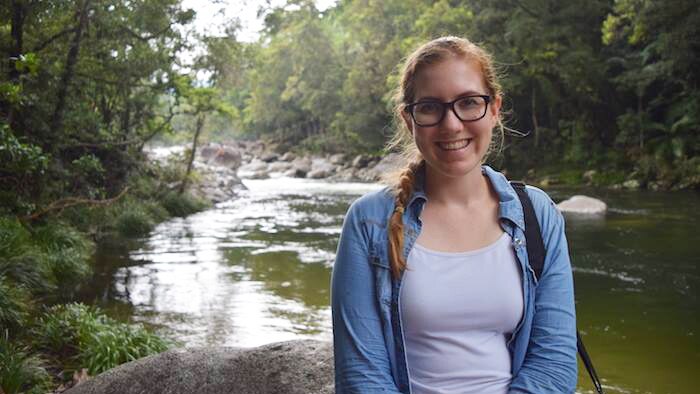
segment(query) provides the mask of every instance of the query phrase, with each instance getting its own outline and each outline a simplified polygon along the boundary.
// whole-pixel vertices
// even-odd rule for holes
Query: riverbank
[[[241,179],[264,179],[284,176],[296,178],[323,179],[334,181],[365,182],[377,182],[400,166],[401,160],[397,154],[375,155],[366,154],[350,155],[339,153],[332,154],[279,152],[277,145],[262,141],[237,141],[224,143],[208,143],[198,153],[196,166],[205,173],[216,173],[210,167],[228,166],[230,172],[204,183],[221,187],[239,183]],[[650,181],[634,172],[626,173],[608,168],[586,168],[568,165],[564,166],[550,166],[527,170],[495,167],[510,177],[544,188],[552,186],[597,187],[615,190],[648,190],[657,191],[695,189],[700,184],[700,180],[693,177],[676,182],[660,180]],[[215,191],[210,187],[208,192],[202,192],[201,196],[214,196],[222,190]],[[183,149],[182,147],[158,148],[159,149]],[[224,197],[218,195],[219,201]]]
[[[110,238],[145,236],[159,223],[174,217],[183,217],[211,206],[219,197],[230,198],[234,188],[217,196],[207,195],[204,191],[211,189],[212,175],[207,172],[195,175],[190,188],[182,194],[177,190],[184,174],[177,159],[161,161],[154,159],[145,161],[128,179],[123,192],[111,199],[97,200],[85,199],[59,210],[47,210],[39,218],[8,216],[0,216],[0,350],[0,390],[3,394],[61,392],[84,379],[129,361],[166,350],[172,344],[139,325],[127,324],[108,317],[100,309],[73,302],[82,286],[90,281],[92,274],[91,260],[97,242]]]

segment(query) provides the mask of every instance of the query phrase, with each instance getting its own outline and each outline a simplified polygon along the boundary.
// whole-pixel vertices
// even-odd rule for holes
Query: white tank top
[[[508,336],[514,331],[523,314],[523,295],[521,275],[509,235],[505,233],[494,243],[481,249],[458,253],[452,253],[433,251],[416,244],[409,255],[400,296],[401,316],[406,346],[407,362],[412,393],[417,394],[457,393],[502,394],[507,392],[511,379],[511,359],[506,344]]]

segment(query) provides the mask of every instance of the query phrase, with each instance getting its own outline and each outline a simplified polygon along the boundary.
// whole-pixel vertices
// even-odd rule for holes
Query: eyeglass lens
[[[443,103],[435,101],[420,102],[413,106],[412,114],[417,124],[423,126],[429,126],[434,125],[440,122],[444,116],[449,103]],[[487,103],[484,97],[475,96],[473,97],[465,97],[457,100],[453,103],[452,108],[458,118],[463,121],[468,121],[477,120],[481,118],[485,115]]]

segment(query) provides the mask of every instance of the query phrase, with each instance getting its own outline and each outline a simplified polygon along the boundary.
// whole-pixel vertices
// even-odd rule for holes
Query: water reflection
[[[249,347],[278,341],[305,338],[330,339],[329,278],[338,236],[344,213],[349,203],[359,195],[379,187],[375,185],[348,183],[332,184],[305,180],[280,178],[266,181],[246,181],[247,190],[234,200],[220,204],[213,209],[185,218],[178,218],[159,225],[153,233],[114,267],[109,294],[112,302],[130,306],[130,319],[160,326],[162,331],[186,345],[225,345]]]
[[[336,183],[282,178],[246,182],[249,189],[234,199],[205,212],[160,224],[148,238],[114,247],[103,245],[97,255],[96,274],[86,300],[96,302],[118,317],[155,326],[160,332],[187,345],[256,346],[277,341],[305,338],[330,339],[331,330],[328,287],[336,243],[345,210],[353,199],[379,185]],[[700,359],[700,333],[698,289],[700,285],[700,245],[695,238],[700,215],[697,193],[656,193],[599,191],[588,191],[607,202],[610,209],[605,218],[589,219],[566,215],[566,226],[574,271],[578,326],[610,393],[695,393],[694,374]],[[580,366],[579,393],[593,392],[584,368]],[[548,191],[556,202],[581,191],[559,189]]]

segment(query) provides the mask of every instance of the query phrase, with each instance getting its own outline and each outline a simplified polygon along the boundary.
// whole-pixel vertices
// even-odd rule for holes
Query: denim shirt
[[[399,304],[402,279],[392,279],[388,251],[388,223],[394,209],[394,195],[389,188],[362,196],[351,205],[344,221],[331,281],[331,295],[335,364],[335,388],[337,394],[356,393],[411,393]],[[486,165],[482,169],[499,197],[499,225],[512,237],[512,245],[521,269],[523,285],[524,313],[514,333],[506,340],[511,359],[512,379],[508,393],[574,393],[577,381],[576,334],[573,282],[563,218],[550,198],[541,190],[528,186],[527,191],[532,201],[541,229],[546,252],[543,270],[538,282],[529,264],[524,237],[524,217],[522,207],[515,191],[504,176]],[[404,234],[404,259],[408,256],[421,230],[420,214],[427,199],[424,190],[424,174],[418,172],[414,190],[403,214]]]

